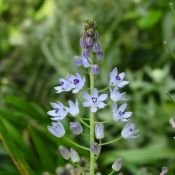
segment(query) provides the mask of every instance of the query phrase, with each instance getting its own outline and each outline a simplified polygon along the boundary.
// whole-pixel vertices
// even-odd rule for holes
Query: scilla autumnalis
[[[50,102],[52,109],[47,113],[52,121],[48,129],[51,134],[58,138],[65,137],[75,148],[68,148],[64,145],[60,145],[59,148],[60,153],[64,159],[69,161],[75,166],[80,168],[81,174],[85,174],[83,167],[80,167],[81,158],[78,152],[78,149],[84,149],[89,152],[89,172],[85,172],[91,175],[95,175],[95,162],[102,152],[102,147],[111,143],[116,142],[121,139],[132,139],[138,137],[138,130],[135,125],[131,120],[132,116],[132,112],[127,110],[126,96],[126,92],[122,92],[122,90],[129,82],[125,78],[125,73],[120,71],[115,66],[109,74],[109,81],[106,88],[102,89],[98,89],[95,85],[95,78],[100,72],[100,64],[104,58],[104,53],[98,41],[99,35],[96,29],[96,22],[85,18],[83,31],[81,35],[80,42],[81,52],[80,56],[75,56],[73,61],[75,66],[85,69],[89,76],[89,80],[85,79],[85,76],[78,73],[68,73],[66,77],[59,78],[58,82],[58,86],[54,87],[57,94],[71,92],[75,98],[64,103],[60,101]],[[121,136],[111,141],[105,142],[101,141],[105,138],[105,121],[98,121],[97,114],[100,109],[101,113],[110,103],[111,109],[111,120],[115,125],[119,122],[123,122],[124,126],[121,132]],[[89,144],[85,145],[75,142],[67,136],[68,131],[64,128],[63,121],[66,117],[70,121],[69,126],[69,133],[73,134],[76,137],[84,133],[85,127],[89,130]],[[111,171],[109,175],[113,174],[115,172],[119,172],[122,167],[122,158],[118,157],[111,166]],[[81,117],[81,108],[86,108],[90,113],[84,117]],[[76,94],[81,94],[81,99],[76,98]]]

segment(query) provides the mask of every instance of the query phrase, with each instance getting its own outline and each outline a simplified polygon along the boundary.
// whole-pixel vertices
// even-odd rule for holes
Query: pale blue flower
[[[65,160],[68,160],[70,157],[70,152],[67,148],[62,145],[60,145],[59,148],[60,153]]]
[[[68,101],[69,105],[68,112],[73,116],[77,116],[79,113],[79,104],[77,98],[74,104],[71,100]]]
[[[95,126],[95,133],[96,139],[100,140],[104,138],[104,127],[103,123],[96,123]]]
[[[52,125],[47,127],[49,132],[53,135],[59,138],[59,137],[63,137],[65,133],[65,130],[61,122],[52,122]]]
[[[80,123],[78,122],[70,122],[70,127],[72,131],[73,134],[78,135],[82,133],[83,131],[83,129]]]
[[[118,74],[118,71],[116,67],[111,71],[113,72],[110,72],[110,84],[111,86],[115,86],[119,88],[121,88],[128,84],[130,82],[126,81],[123,80],[125,76],[125,73],[123,72]]]
[[[60,93],[64,91],[70,91],[71,90],[70,83],[66,80],[68,79],[60,78],[59,80],[60,86],[57,86],[55,87],[56,93]]]
[[[48,115],[53,117],[50,119],[57,121],[57,120],[61,120],[65,118],[68,112],[67,106],[66,108],[61,102],[57,101],[56,103],[50,103],[51,105],[54,109],[47,112]]]
[[[126,103],[122,104],[118,109],[118,106],[115,102],[112,106],[112,111],[113,119],[116,121],[120,121],[120,120],[124,122],[128,121],[132,114],[132,112],[125,112],[125,110],[127,106],[127,104]]]
[[[82,94],[83,97],[85,101],[83,102],[83,106],[86,107],[91,107],[91,112],[95,113],[97,110],[97,108],[104,108],[105,106],[104,100],[105,102],[106,98],[107,100],[108,94],[103,94],[99,96],[98,94],[98,90],[96,88],[93,90],[93,94],[92,96],[85,92]]]
[[[78,153],[75,149],[71,148],[70,150],[71,158],[72,162],[76,163],[80,161],[80,157]]]
[[[124,93],[121,93],[119,92],[117,87],[115,87],[112,91],[112,88],[110,88],[110,97],[112,101],[116,102],[121,100],[125,100],[126,95],[125,91]]]
[[[131,122],[128,122],[123,129],[121,133],[122,137],[126,139],[135,138],[139,136],[138,134],[139,130],[137,129],[136,128],[135,124]]]
[[[81,90],[84,86],[85,82],[85,78],[84,77],[80,77],[82,76],[78,73],[75,74],[77,75],[69,74],[68,74],[67,78],[69,82],[69,86],[70,86],[72,90],[72,94],[73,92],[74,94],[78,92],[80,91],[78,90]]]

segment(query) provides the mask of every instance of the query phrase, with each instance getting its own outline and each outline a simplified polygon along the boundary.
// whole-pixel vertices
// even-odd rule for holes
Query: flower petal
[[[103,101],[107,99],[108,95],[109,94],[104,94],[100,95],[98,99],[99,101]]]

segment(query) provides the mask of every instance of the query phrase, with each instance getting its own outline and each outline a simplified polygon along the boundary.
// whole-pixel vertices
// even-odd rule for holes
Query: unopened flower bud
[[[74,65],[77,65],[75,66],[80,67],[82,65],[82,61],[81,57],[75,56],[74,59]]]
[[[97,53],[98,52],[100,51],[100,45],[97,43],[95,43],[92,48],[93,52]]]
[[[95,32],[93,37],[94,37],[95,42],[98,38],[98,32]]]
[[[104,58],[104,55],[103,50],[102,52],[101,50],[97,52],[97,58],[100,59],[100,60]]]
[[[80,40],[80,44],[81,48],[87,49],[86,48],[88,47],[86,43],[85,39],[81,38]]]
[[[99,72],[99,67],[96,63],[95,65],[92,65],[91,68],[91,73],[96,74],[100,73]]]
[[[88,49],[84,49],[83,52],[83,57],[87,59],[90,57],[90,50]]]
[[[89,68],[90,67],[90,63],[89,59],[82,57],[82,63],[85,68]]]
[[[97,123],[95,126],[95,133],[96,139],[100,139],[99,140],[104,138],[104,125],[101,123]]]
[[[167,167],[163,167],[161,172],[160,175],[167,175],[168,171],[168,168]]]
[[[101,150],[99,145],[95,142],[93,142],[92,144],[91,142],[90,151],[96,155],[99,155],[100,154],[100,150]]]
[[[118,159],[116,159],[112,166],[112,169],[115,171],[120,171],[120,170],[122,166],[122,159],[120,158]]]
[[[65,160],[68,160],[70,157],[70,152],[67,148],[62,145],[58,147],[60,148],[59,149],[60,153]]]
[[[86,40],[86,42],[87,46],[91,47],[93,44],[93,39],[91,37],[87,37]]]
[[[72,148],[70,150],[70,154],[72,162],[76,163],[80,161],[80,158],[78,152]]]
[[[83,129],[80,123],[78,122],[70,122],[70,127],[72,131],[73,134],[78,135],[82,133],[83,131]]]
[[[87,34],[91,36],[93,35],[93,28],[91,28],[87,30]]]

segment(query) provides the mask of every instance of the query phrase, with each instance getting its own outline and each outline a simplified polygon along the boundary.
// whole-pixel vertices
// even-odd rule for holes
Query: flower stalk
[[[94,113],[90,111],[90,143],[93,143],[94,141]],[[92,152],[90,152],[90,175],[94,175],[95,171],[94,170],[95,160],[94,153]],[[90,91],[91,95],[93,95],[94,85],[94,74],[90,73]],[[93,57],[91,57],[90,62],[93,63]]]

